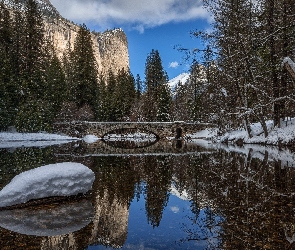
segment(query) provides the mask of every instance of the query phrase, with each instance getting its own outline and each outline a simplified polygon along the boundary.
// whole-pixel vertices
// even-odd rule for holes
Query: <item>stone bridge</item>
[[[71,136],[82,137],[89,134],[95,135],[99,138],[103,138],[105,136],[109,134],[119,134],[133,132],[141,132],[145,133],[154,134],[158,140],[168,138],[185,138],[187,134],[192,134],[207,128],[214,127],[214,124],[204,123],[190,123],[179,121],[173,122],[78,122],[56,123],[54,127],[55,132],[63,133]]]

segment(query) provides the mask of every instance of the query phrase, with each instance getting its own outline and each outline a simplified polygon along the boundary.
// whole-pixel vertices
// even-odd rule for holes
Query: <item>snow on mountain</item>
[[[37,3],[39,4],[40,8],[44,15],[48,17],[51,16],[56,17],[60,16],[59,12],[56,9],[51,3],[49,0],[38,0]]]
[[[82,164],[70,162],[66,162],[64,163],[52,164],[36,168],[22,173],[14,177],[11,182],[0,191],[0,207],[10,206],[27,202],[29,200],[55,196],[70,196],[88,192],[92,187],[95,177],[94,172]]]
[[[174,78],[168,81],[168,85],[169,85],[173,93],[175,90],[176,86],[180,83],[182,85],[186,84],[190,76],[190,74],[188,73],[183,73]]]
[[[176,185],[171,184],[173,185],[171,185],[170,194],[175,196],[182,200],[189,200],[190,198],[186,190],[185,190],[180,193],[175,186]]]

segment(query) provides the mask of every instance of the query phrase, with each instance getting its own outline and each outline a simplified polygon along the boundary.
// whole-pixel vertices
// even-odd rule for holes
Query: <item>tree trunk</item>
[[[275,39],[274,35],[275,29],[275,25],[274,14],[275,4],[274,0],[269,0],[268,11],[268,24],[270,37],[269,41],[270,57],[271,78],[272,82],[273,98],[275,99],[279,98],[280,94],[279,93],[280,88],[279,87],[279,81],[276,68],[276,58]],[[279,126],[280,128],[280,105],[278,102],[274,102],[273,113],[274,126]]]

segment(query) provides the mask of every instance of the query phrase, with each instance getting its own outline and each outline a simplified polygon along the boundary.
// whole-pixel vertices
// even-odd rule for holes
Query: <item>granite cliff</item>
[[[129,63],[128,44],[126,35],[122,29],[115,29],[113,30],[108,30],[104,32],[92,32],[92,37],[94,48],[95,56],[97,63],[99,73],[105,74],[110,68],[115,74],[121,68],[129,69]],[[74,43],[79,27],[79,26],[61,16],[49,0],[38,0],[41,9],[43,14],[45,26],[45,35],[51,40],[58,55],[60,58],[62,56],[64,51],[69,47],[73,50]]]

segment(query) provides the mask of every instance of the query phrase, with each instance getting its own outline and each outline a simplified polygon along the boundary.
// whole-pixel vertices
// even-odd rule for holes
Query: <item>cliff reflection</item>
[[[294,198],[295,190],[295,169],[291,167],[293,163],[276,157],[264,148],[257,149],[253,148],[238,152],[228,151],[222,149],[197,151],[193,153],[190,145],[190,153],[185,154],[105,156],[89,155],[83,145],[76,145],[72,154],[65,152],[65,147],[54,147],[41,153],[36,149],[40,153],[41,161],[78,161],[89,167],[95,174],[95,181],[88,201],[94,209],[91,221],[81,227],[63,235],[37,237],[0,229],[0,243],[3,249],[29,249],[84,249],[91,245],[101,245],[116,248],[124,246],[130,237],[128,233],[130,210],[133,201],[144,197],[146,221],[137,221],[138,224],[148,223],[151,228],[161,228],[164,219],[163,215],[171,196],[173,190],[187,199],[193,216],[189,217],[190,223],[183,224],[180,229],[184,233],[177,235],[176,241],[188,244],[202,241],[208,249],[293,249],[295,242],[295,202]],[[2,185],[14,176],[10,168],[12,158],[16,159],[20,152],[2,152]],[[24,150],[24,154],[33,152]],[[31,159],[26,154],[24,159]],[[6,166],[3,159],[7,159]],[[179,249],[187,245],[181,245]],[[10,157],[4,156],[8,153]]]

